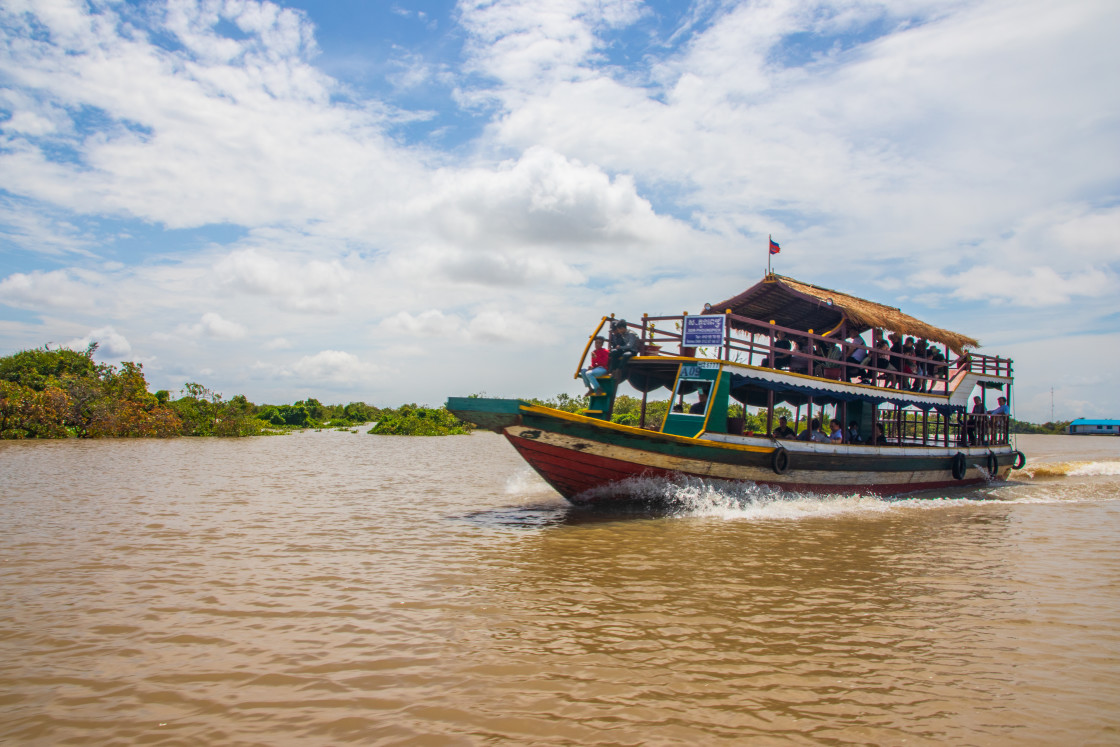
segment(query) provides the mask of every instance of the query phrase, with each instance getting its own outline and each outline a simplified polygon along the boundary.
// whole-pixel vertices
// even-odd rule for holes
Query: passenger
[[[783,350],[788,351],[792,350],[792,344],[781,330],[775,333],[775,339],[772,346],[775,348],[774,361],[774,368],[780,370],[789,368],[792,357],[790,353],[778,353],[777,350]]]
[[[929,357],[928,344],[925,339],[919,339],[915,346],[915,355],[918,359],[914,365],[915,372],[921,378],[915,378],[913,382],[912,390],[919,392],[925,391],[927,382],[924,377],[928,376],[928,372],[929,368],[927,362]]]
[[[899,389],[911,390],[913,380],[911,376],[915,371],[913,358],[916,350],[914,337],[906,337],[901,349],[901,355],[899,359],[900,372],[908,375],[901,378]]]
[[[965,438],[968,445],[974,445],[978,443],[982,434],[982,423],[983,417],[986,412],[980,396],[974,396],[972,409],[967,417]]]
[[[845,368],[846,373],[845,380],[849,381],[858,376],[862,382],[865,377],[865,370],[862,365],[869,354],[863,339],[860,335],[853,335],[849,341],[849,353],[845,360],[848,365]]]
[[[789,369],[792,372],[808,374],[812,372],[813,368],[812,365],[813,361],[808,357],[811,347],[807,339],[798,339],[793,342],[795,354]]]
[[[849,423],[846,439],[848,443],[857,444],[863,442],[860,436],[858,422],[852,419]]]
[[[699,400],[690,406],[689,411],[690,414],[705,414],[707,406],[708,394],[707,389],[701,389],[699,392]]]
[[[878,358],[877,367],[883,379],[882,387],[889,388],[894,384],[895,378],[893,374],[897,369],[891,364],[890,345],[886,340],[880,340],[876,346],[876,350]]]
[[[640,347],[640,340],[636,334],[628,330],[627,324],[624,319],[618,319],[611,322],[610,345],[611,350],[609,354],[608,371],[612,376],[623,371],[631,358],[638,354]]]
[[[873,433],[866,443],[869,445],[880,446],[886,445],[885,434],[881,423],[875,423],[873,430]]]
[[[779,426],[774,429],[772,434],[775,439],[794,439],[797,435],[795,431],[788,426],[788,420],[786,416],[779,416]]]
[[[830,428],[829,441],[832,443],[843,443],[844,439],[844,433],[839,421],[834,419],[830,421]]]
[[[890,350],[892,354],[891,359],[891,364],[897,372],[902,370],[902,361],[900,357],[904,343],[900,334],[891,332],[887,335],[890,342]]]
[[[588,388],[587,394],[592,396],[602,394],[603,390],[596,377],[606,374],[609,361],[609,352],[604,348],[605,338],[597,335],[594,340],[594,348],[588,368],[581,372],[581,376]]]
[[[804,430],[798,435],[797,439],[801,441],[828,442],[828,437],[821,429],[821,423],[819,419],[814,418],[811,422],[810,426]]]
[[[1006,397],[997,397],[998,406],[989,412],[988,415],[1001,416],[1009,416],[1010,412]]]
[[[931,345],[929,348],[929,359],[930,363],[928,368],[930,376],[935,379],[944,380],[947,372],[946,365],[946,359],[939,346]],[[933,391],[933,382],[930,382],[930,390]]]

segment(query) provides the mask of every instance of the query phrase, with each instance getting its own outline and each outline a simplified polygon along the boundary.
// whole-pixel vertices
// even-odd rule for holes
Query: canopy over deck
[[[703,313],[722,313],[730,308],[732,314],[766,322],[773,319],[779,326],[805,330],[812,329],[817,335],[839,330],[846,321],[848,335],[861,334],[873,327],[945,344],[957,354],[962,354],[965,348],[979,347],[979,342],[974,338],[930,325],[891,307],[869,301],[840,292],[808,284],[777,274],[770,274],[757,284],[735,297],[711,305]],[[751,330],[751,325],[732,319],[733,326],[758,332],[761,328]]]

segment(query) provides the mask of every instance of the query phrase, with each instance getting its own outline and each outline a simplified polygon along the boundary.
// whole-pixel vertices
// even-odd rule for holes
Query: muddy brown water
[[[0,442],[0,742],[13,745],[648,744],[1118,744],[1120,734],[1120,438],[1019,437],[1030,461],[1012,482],[921,498],[813,497],[693,482],[662,485],[672,499],[669,509],[610,512],[572,508],[540,481],[500,437],[398,438],[326,430],[272,438]]]

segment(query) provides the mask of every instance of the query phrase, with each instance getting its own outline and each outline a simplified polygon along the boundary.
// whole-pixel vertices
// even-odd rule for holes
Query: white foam
[[[1078,463],[1068,474],[1072,476],[1115,476],[1120,475],[1120,462],[1111,461],[1113,462],[1088,462]]]
[[[1030,479],[1043,478],[1058,478],[1074,476],[1115,476],[1120,475],[1120,461],[1069,461],[1067,462],[1029,462],[1023,469],[1020,474]]]
[[[680,476],[672,479],[643,477],[630,478],[614,486],[586,493],[580,498],[593,499],[624,492],[635,500],[664,507],[669,514],[682,517],[710,517],[731,520],[798,520],[847,514],[884,513],[916,502],[886,499],[873,495],[822,495],[796,492],[752,483],[737,483]],[[920,501],[927,504],[950,502],[950,498]]]
[[[505,494],[521,496],[554,493],[553,489],[531,468],[526,465],[508,478],[504,487]]]

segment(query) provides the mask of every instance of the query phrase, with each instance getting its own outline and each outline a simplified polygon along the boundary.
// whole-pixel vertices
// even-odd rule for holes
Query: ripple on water
[[[103,743],[339,744],[344,743],[710,743],[716,741],[1044,744],[1109,741],[1120,726],[1118,560],[1115,533],[1118,505],[1109,472],[1007,483],[919,500],[807,495],[689,480],[646,485],[670,502],[608,511],[573,507],[558,498],[493,433],[451,439],[402,439],[324,432],[269,439],[0,444],[0,735],[20,744]]]

